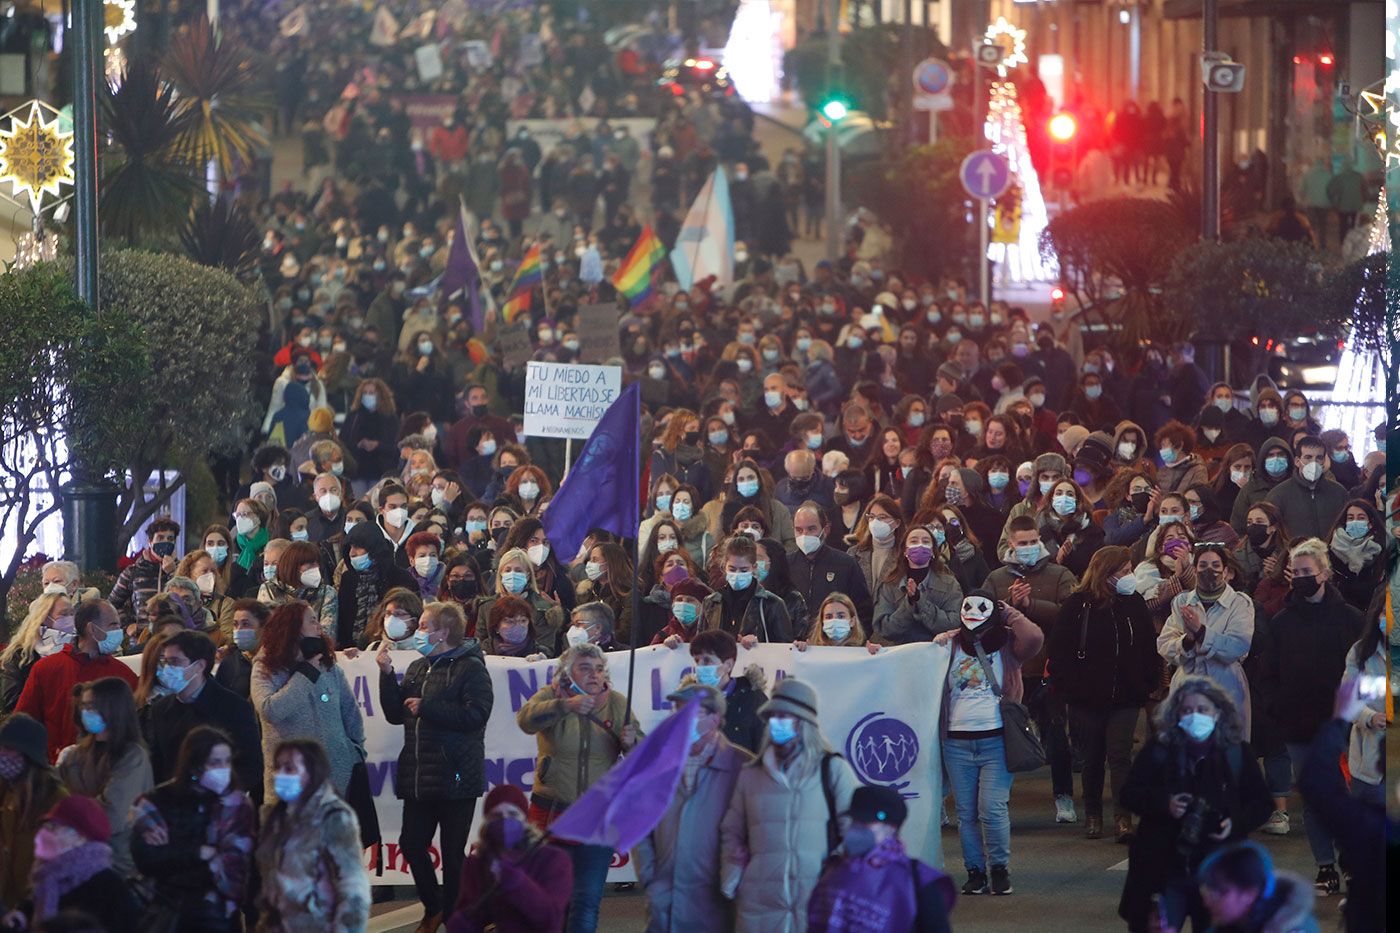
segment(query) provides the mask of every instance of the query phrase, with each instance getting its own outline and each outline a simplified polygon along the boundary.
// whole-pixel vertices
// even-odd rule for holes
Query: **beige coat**
[[[633,856],[638,878],[648,896],[648,933],[695,930],[727,930],[733,926],[733,907],[720,891],[720,826],[742,769],[754,759],[748,751],[733,745],[720,734],[712,757],[697,771],[694,783],[689,789],[679,786],[661,823],[634,849]]]
[[[534,775],[533,793],[561,805],[571,804],[614,765],[622,751],[620,734],[627,720],[626,698],[620,693],[610,690],[604,703],[596,707],[587,717],[569,711],[553,685],[544,685],[517,712],[517,722],[521,730],[537,739],[538,757]]]
[[[770,747],[757,760],[742,769],[721,826],[721,889],[737,902],[737,932],[742,933],[802,933],[806,930],[808,902],[819,877],[828,847],[827,828],[829,813],[820,778],[820,754],[809,754],[788,772],[781,770]],[[858,781],[845,759],[832,758],[829,767],[836,813],[845,812]]]

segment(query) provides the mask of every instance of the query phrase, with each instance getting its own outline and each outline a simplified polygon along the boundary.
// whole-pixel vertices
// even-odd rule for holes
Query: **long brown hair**
[[[312,611],[309,604],[301,600],[291,600],[275,609],[263,627],[259,657],[271,670],[278,671],[289,670],[298,662],[302,623],[307,614]],[[322,635],[325,646],[321,657],[323,666],[330,667],[335,658],[333,645]]]
[[[682,408],[673,409],[661,438],[661,445],[667,452],[674,452],[684,437],[685,433],[684,426],[691,421],[700,422],[698,414],[688,409]]]
[[[932,554],[927,569],[930,574],[951,575],[940,554],[933,531],[929,526],[921,524],[908,524],[900,530],[895,551],[888,562],[883,581],[897,586],[910,575],[911,569],[906,552],[906,544],[909,534],[916,530],[921,530],[928,534],[932,540],[931,545]]]
[[[1117,568],[1125,564],[1131,566],[1129,549],[1121,546],[1106,546],[1097,551],[1091,559],[1081,579],[1073,589],[1073,593],[1085,593],[1088,601],[1096,605],[1101,605],[1112,599],[1116,592],[1109,578]]]
[[[114,765],[133,747],[144,747],[133,691],[125,680],[115,677],[105,677],[94,681],[76,685],[72,688],[74,717],[78,720],[80,737],[73,752],[61,768],[62,776],[71,792],[93,797],[102,796]],[[96,736],[82,729],[80,713],[82,694],[89,691],[93,694],[93,706],[105,722],[107,741],[99,741]]]

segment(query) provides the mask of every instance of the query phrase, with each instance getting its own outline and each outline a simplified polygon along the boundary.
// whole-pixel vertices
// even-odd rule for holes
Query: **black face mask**
[[[1267,525],[1255,523],[1246,526],[1246,535],[1252,546],[1257,548],[1263,545],[1269,534],[1269,529]]]
[[[492,538],[496,542],[498,546],[503,543],[509,531],[509,527],[501,527],[491,531],[490,533]]]
[[[697,430],[690,432],[686,432],[683,439],[686,444],[691,446],[698,445],[700,440],[700,434]]]
[[[955,545],[962,541],[964,537],[964,532],[960,525],[950,522],[945,525],[945,540],[950,545]]]
[[[1198,570],[1196,575],[1197,577],[1197,590],[1202,593],[1211,594],[1218,592],[1222,588],[1220,572],[1213,570]]]
[[[453,597],[459,600],[463,600],[474,597],[478,591],[477,581],[474,579],[465,579],[453,582],[450,586],[450,592]]]
[[[314,636],[305,636],[300,639],[300,649],[303,657],[309,660],[325,653],[325,643],[323,638]]]
[[[488,412],[488,405],[484,404],[480,404],[478,405],[471,405],[470,410],[473,416],[479,418],[485,417]]]
[[[1296,576],[1292,579],[1291,586],[1292,591],[1305,599],[1313,597],[1321,589],[1321,584],[1317,577],[1313,576],[1303,577]]]
[[[1131,495],[1130,498],[1133,508],[1139,513],[1145,514],[1147,510],[1150,498],[1150,492],[1139,492]]]

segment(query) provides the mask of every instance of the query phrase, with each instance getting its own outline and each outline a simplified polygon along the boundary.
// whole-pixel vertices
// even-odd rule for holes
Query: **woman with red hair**
[[[365,758],[363,723],[347,678],[335,661],[333,646],[322,631],[312,607],[298,599],[277,607],[262,630],[261,645],[252,668],[250,697],[262,728],[263,760],[269,764],[265,779],[265,800],[276,800],[271,768],[279,744],[290,739],[315,739],[325,748],[331,765],[331,781],[340,795],[345,796],[353,766]]]

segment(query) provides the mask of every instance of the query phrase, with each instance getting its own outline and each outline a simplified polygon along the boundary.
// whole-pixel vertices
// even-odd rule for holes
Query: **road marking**
[[[367,929],[367,933],[386,933],[406,927],[416,927],[422,919],[422,905],[415,904],[371,917]]]
[[[1129,859],[1125,859],[1109,867],[1106,871],[1128,871]]]

